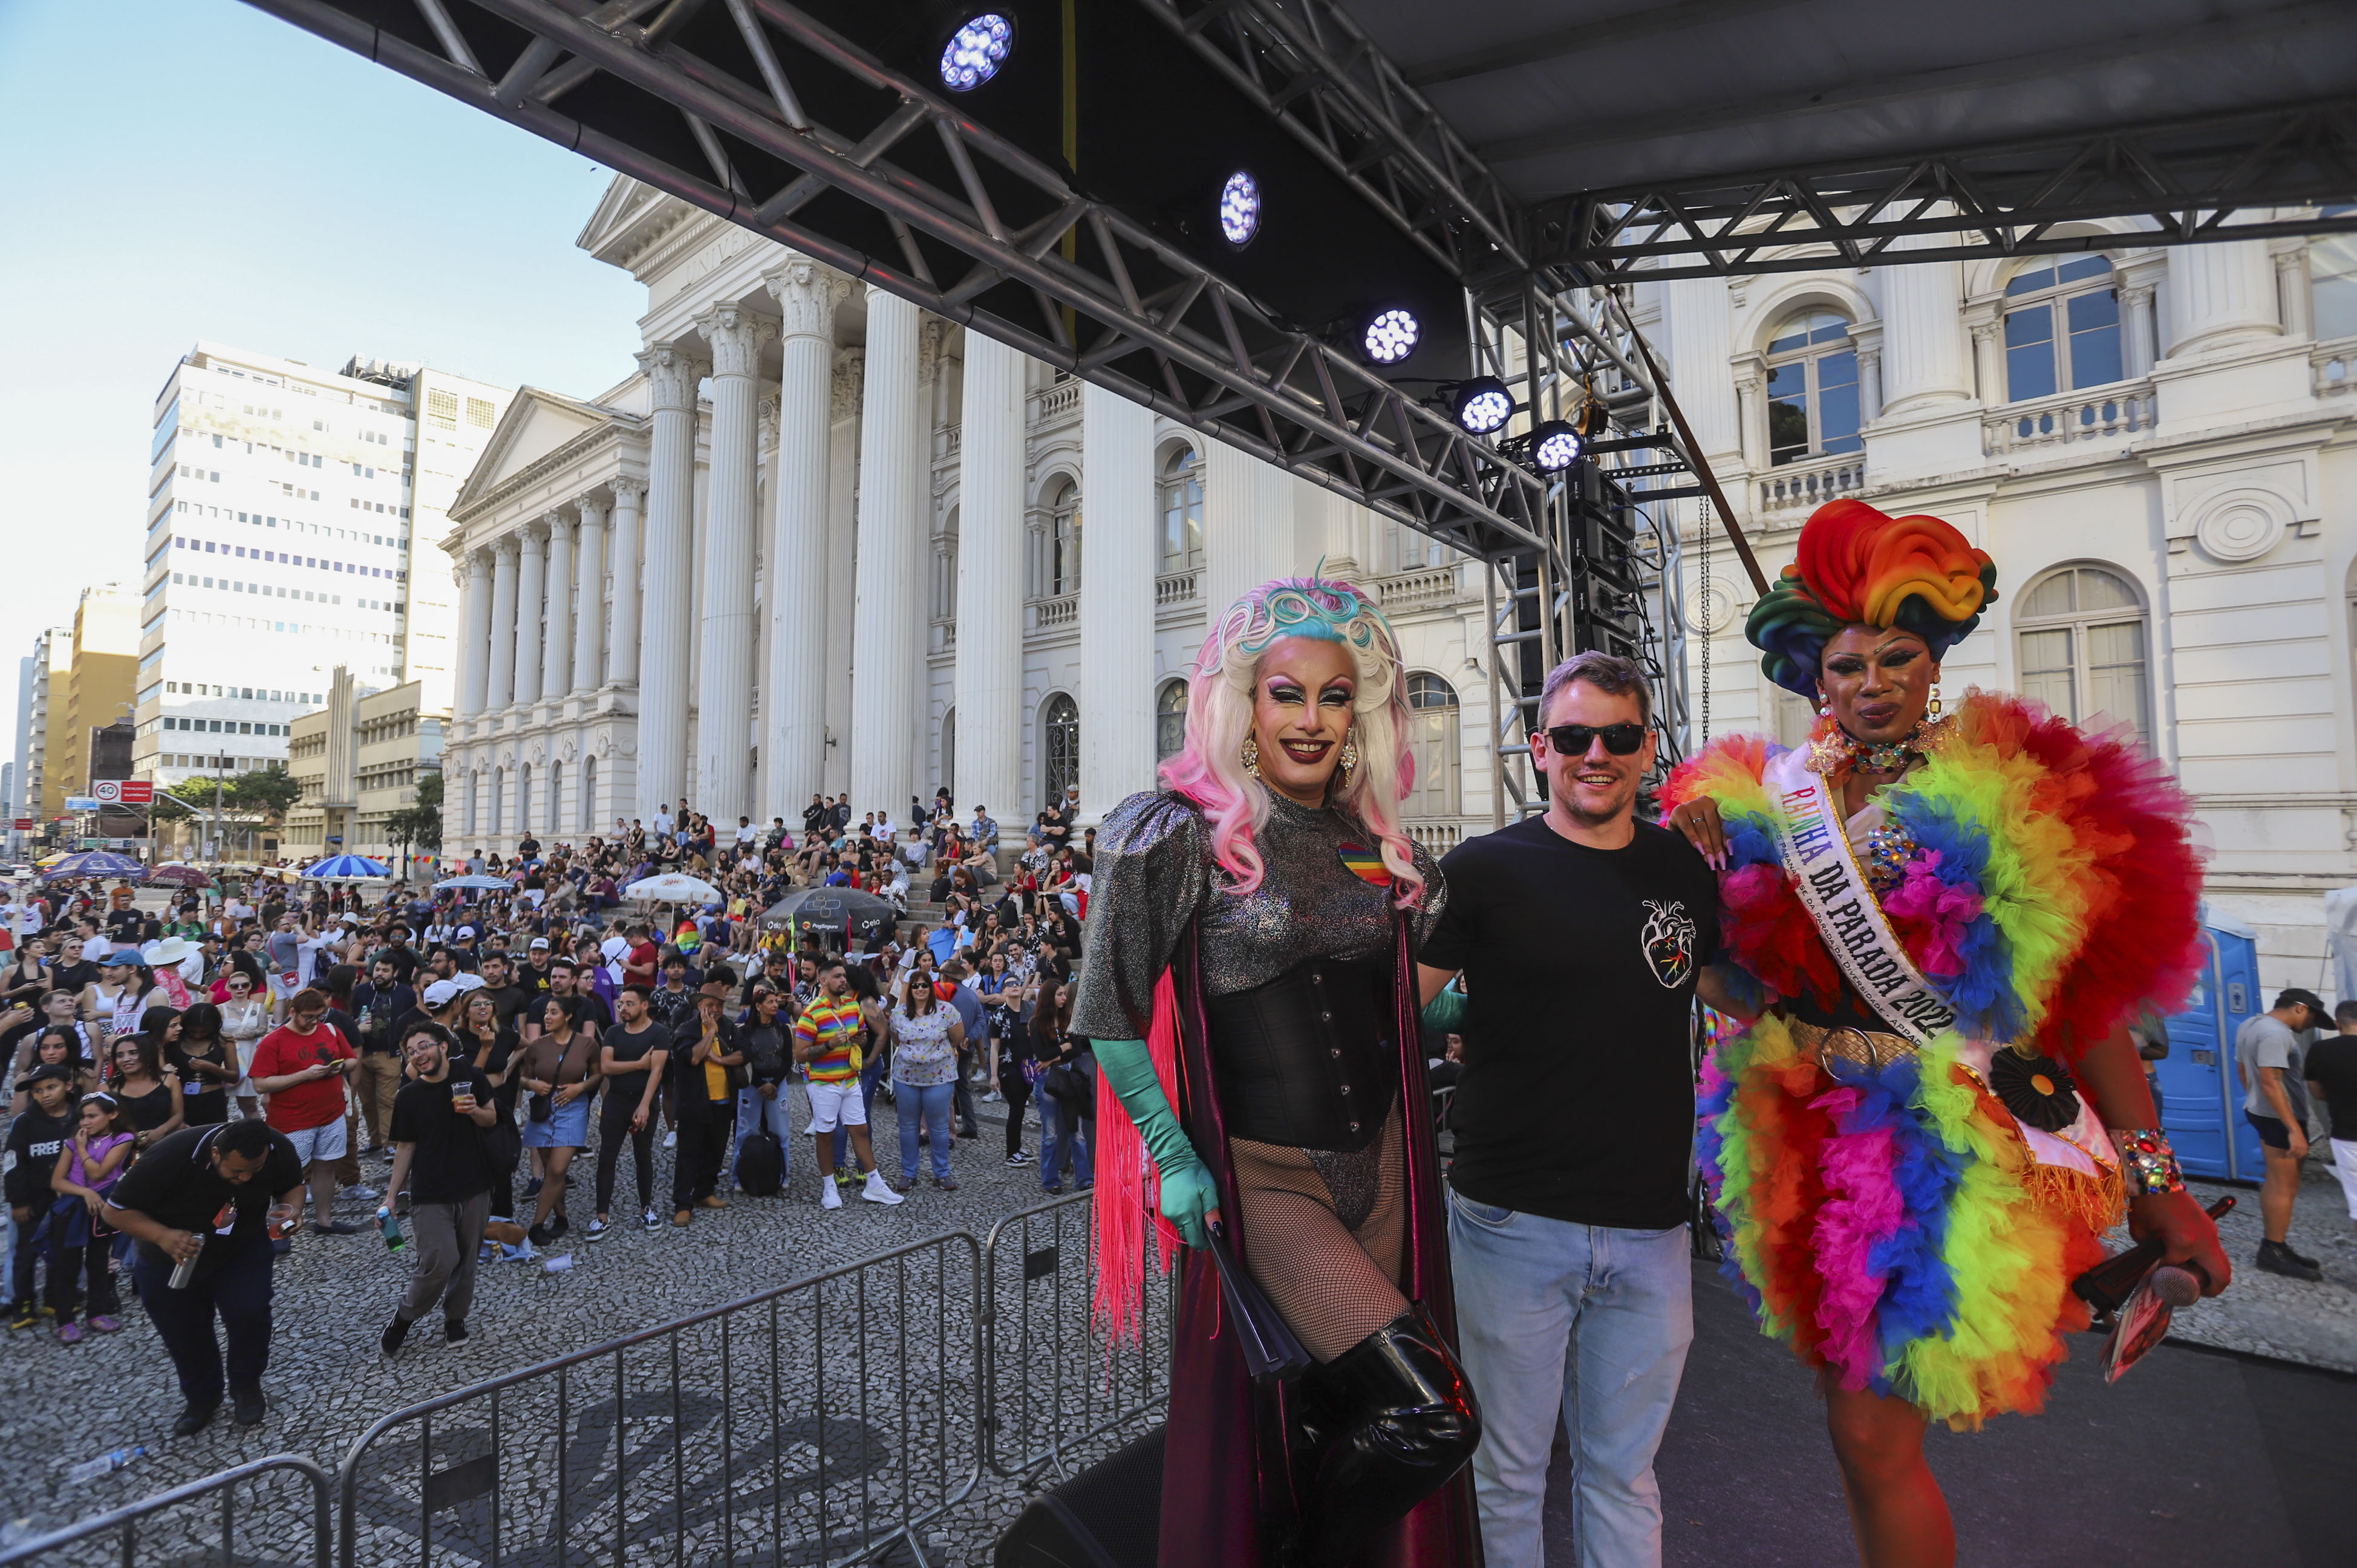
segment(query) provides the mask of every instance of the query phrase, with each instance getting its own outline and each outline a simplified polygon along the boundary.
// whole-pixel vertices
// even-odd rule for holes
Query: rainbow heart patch
[[[1343,865],[1360,879],[1378,887],[1389,887],[1394,881],[1393,874],[1378,852],[1355,843],[1346,842],[1339,846],[1339,856]]]

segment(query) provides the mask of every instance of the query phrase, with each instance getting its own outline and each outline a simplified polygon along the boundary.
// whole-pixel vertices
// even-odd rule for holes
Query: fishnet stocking
[[[1298,1148],[1230,1139],[1229,1149],[1237,1186],[1244,1265],[1318,1363],[1328,1363],[1408,1310],[1399,1285],[1405,1216],[1403,1126],[1396,1104],[1376,1140],[1362,1155],[1313,1155]],[[1346,1207],[1318,1168],[1322,1164],[1334,1171]]]

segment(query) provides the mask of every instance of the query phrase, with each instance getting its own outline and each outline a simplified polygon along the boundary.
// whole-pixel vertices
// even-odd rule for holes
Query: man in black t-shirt
[[[586,1235],[591,1242],[605,1240],[611,1232],[610,1210],[623,1144],[630,1144],[644,1227],[651,1230],[661,1223],[653,1200],[652,1147],[656,1102],[665,1079],[671,1038],[669,1031],[649,1015],[649,988],[634,981],[623,986],[614,1003],[619,1024],[599,1033],[603,1090],[599,1116],[599,1152],[596,1180],[595,1215]]]
[[[227,1387],[239,1425],[257,1425],[266,1414],[260,1381],[269,1356],[274,1276],[267,1223],[272,1210],[289,1231],[300,1225],[304,1167],[290,1140],[257,1119],[183,1129],[151,1145],[115,1186],[103,1204],[105,1222],[135,1238],[133,1267],[137,1294],[174,1363],[186,1407],[173,1427],[175,1435],[191,1435],[209,1423],[222,1397],[225,1368],[212,1322],[218,1313],[227,1341]],[[179,1289],[171,1283],[178,1263],[195,1259],[194,1275]]]
[[[400,1043],[412,1077],[394,1098],[391,1120],[394,1155],[379,1221],[384,1224],[405,1179],[411,1197],[410,1229],[414,1243],[414,1271],[403,1300],[380,1337],[381,1348],[389,1355],[397,1352],[412,1324],[438,1302],[443,1305],[446,1341],[456,1345],[469,1338],[465,1318],[473,1295],[478,1255],[485,1236],[494,1175],[486,1136],[499,1117],[494,1087],[485,1073],[452,1055],[453,1037],[441,1026],[428,1022],[410,1026]]]
[[[1621,1564],[1659,1564],[1662,1517],[1652,1469],[1693,1335],[1686,1222],[1695,1111],[1691,1016],[1697,977],[1717,950],[1716,884],[1708,866],[1678,833],[1633,819],[1638,785],[1655,761],[1645,674],[1635,662],[1593,651],[1565,660],[1546,679],[1532,754],[1548,780],[1548,812],[1462,844],[1443,860],[1448,901],[1418,958],[1426,1004],[1461,972],[1469,997],[1427,1015],[1466,1038],[1450,1118],[1457,1150],[1449,1178],[1449,1231],[1462,1357],[1484,1416],[1474,1469],[1486,1561],[1495,1568],[1538,1564],[1547,1469],[1558,1411],[1571,1412],[1583,1559]]]
[[[2334,1012],[2338,1034],[2322,1036],[2306,1054],[2302,1069],[2311,1095],[2325,1104],[2330,1120],[2330,1150],[2335,1172],[2341,1181],[2352,1221],[2357,1221],[2357,999],[2341,1001]]]

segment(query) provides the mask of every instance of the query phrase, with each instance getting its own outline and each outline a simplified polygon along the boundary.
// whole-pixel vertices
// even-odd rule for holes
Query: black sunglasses
[[[1585,756],[1595,739],[1600,736],[1609,753],[1616,756],[1629,756],[1639,750],[1645,738],[1646,727],[1640,723],[1625,722],[1603,726],[1572,724],[1549,727],[1544,732],[1551,748],[1557,754],[1568,757]]]

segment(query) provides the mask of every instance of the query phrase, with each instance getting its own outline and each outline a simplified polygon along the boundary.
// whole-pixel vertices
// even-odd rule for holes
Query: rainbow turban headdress
[[[1847,626],[1896,627],[1923,638],[1936,660],[1975,628],[1985,607],[1997,599],[1994,562],[1950,524],[1929,515],[1891,516],[1856,499],[1839,499],[1819,508],[1806,521],[1797,541],[1797,557],[1747,618],[1746,635],[1763,652],[1762,668],[1772,682],[1804,697],[1813,698],[1824,644]]]

